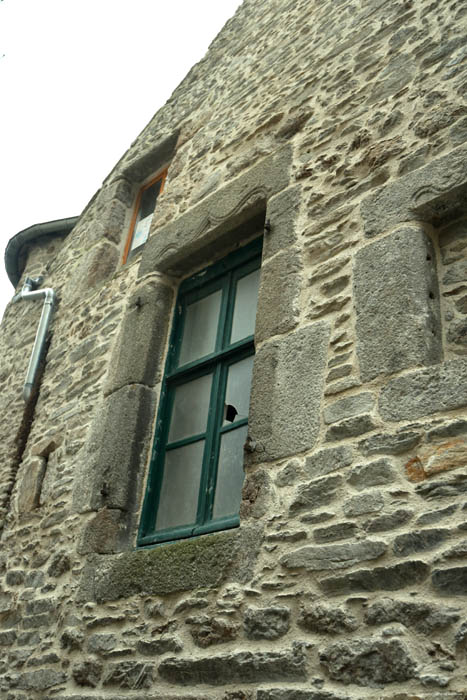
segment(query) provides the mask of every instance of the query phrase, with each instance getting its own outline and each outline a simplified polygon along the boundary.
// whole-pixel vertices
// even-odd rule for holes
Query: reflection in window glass
[[[231,343],[236,342],[246,337],[254,334],[258,292],[260,277],[260,270],[258,269],[238,280],[236,287],[236,294],[233,317],[231,336]]]
[[[219,290],[198,301],[188,305],[185,312],[185,318],[182,342],[179,359],[179,365],[182,365],[202,357],[214,351],[215,347],[221,301],[222,291]]]
[[[160,504],[158,509],[156,525],[158,529],[193,524],[196,519],[198,496],[204,446],[203,440],[166,452],[163,480],[160,495]]]
[[[241,494],[244,477],[243,462],[243,446],[247,437],[248,427],[244,426],[223,434],[221,440],[221,445],[219,457],[217,483],[214,504],[213,517],[218,518],[238,514],[241,498]]]
[[[176,387],[175,392],[169,436],[169,442],[173,442],[178,440],[205,432],[207,423],[207,417],[208,413],[212,379],[212,375],[208,374]]]

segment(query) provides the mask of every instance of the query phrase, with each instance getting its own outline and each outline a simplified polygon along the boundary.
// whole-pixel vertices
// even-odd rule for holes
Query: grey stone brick
[[[138,477],[148,449],[154,410],[154,396],[152,390],[140,385],[133,385],[124,387],[105,398],[99,408],[90,438],[86,448],[86,456],[83,461],[81,474],[76,477],[74,493],[74,508],[81,511],[106,507],[126,510],[130,507],[138,481]],[[102,494],[103,488],[107,493]]]
[[[269,342],[261,347],[255,359],[251,394],[249,434],[258,445],[258,449],[250,456],[253,461],[267,461],[281,458],[312,448],[318,435],[320,404],[323,388],[323,380],[329,332],[329,324],[320,322],[313,324],[282,339]]]
[[[371,412],[375,404],[375,398],[373,394],[369,392],[359,394],[343,398],[327,406],[324,411],[324,419],[327,424],[335,423],[341,420],[366,413]]]
[[[318,604],[302,608],[297,621],[298,625],[304,630],[320,634],[343,634],[354,631],[358,628],[359,624],[357,620],[353,615],[342,609]]]
[[[463,358],[448,361],[436,366],[407,373],[403,376],[390,380],[380,394],[379,407],[382,418],[389,421],[408,420],[416,419],[442,411],[448,411],[467,406],[467,360]]]
[[[340,446],[336,447],[323,449],[306,458],[304,470],[312,478],[323,476],[329,473],[345,468],[351,464],[353,457],[352,448],[348,446]]]
[[[334,595],[363,592],[384,591],[394,591],[410,586],[417,586],[428,577],[430,569],[429,565],[421,561],[408,561],[394,566],[376,567],[372,569],[362,569],[344,575],[322,579],[318,584],[327,594]]]
[[[264,236],[263,251],[263,256],[265,261],[280,251],[285,251],[293,248],[297,241],[297,219],[299,211],[301,199],[301,186],[295,185],[270,198],[267,204],[266,217],[271,223],[271,231]]]
[[[344,503],[343,509],[345,514],[349,517],[353,517],[369,513],[380,511],[383,507],[384,503],[384,499],[382,495],[379,491],[371,491],[353,497]]]
[[[390,459],[383,458],[364,465],[358,465],[352,468],[349,476],[348,481],[354,488],[360,490],[375,486],[392,484],[396,479],[396,474]]]
[[[358,445],[359,450],[366,456],[370,456],[378,454],[384,454],[395,455],[402,454],[414,447],[421,441],[421,433],[403,430],[395,433],[380,433],[369,437],[361,441]]]
[[[406,556],[413,553],[434,549],[448,538],[450,531],[446,529],[426,529],[403,534],[395,538],[393,547],[394,553],[398,556]]]
[[[412,657],[406,644],[397,639],[387,640],[368,638],[353,640],[349,642],[339,642],[324,649],[320,654],[320,662],[326,669],[331,679],[347,684],[353,683],[362,686],[379,687],[389,683],[406,681],[414,677],[416,669],[416,664]]]
[[[298,323],[300,312],[299,298],[301,287],[301,280],[302,266],[300,256],[297,250],[287,249],[262,265],[256,320],[255,339],[259,344],[272,336],[282,334],[292,330]]]
[[[17,687],[23,690],[30,690],[36,692],[42,691],[58,685],[63,684],[67,681],[67,676],[64,672],[51,669],[39,669],[41,670],[32,671],[20,674],[16,682]]]
[[[174,295],[172,289],[157,281],[151,280],[137,288],[129,300],[128,305],[110,363],[109,373],[104,390],[106,394],[111,393],[126,385],[133,384],[141,384],[153,387],[161,378],[163,369],[162,364]]]
[[[231,683],[252,683],[305,680],[307,676],[305,653],[301,645],[297,644],[292,648],[282,651],[237,651],[229,654],[199,658],[168,658],[163,660],[159,667],[159,674],[167,681],[184,685],[206,684],[213,685],[221,685]]]
[[[375,429],[377,425],[371,415],[364,414],[359,416],[355,416],[334,424],[327,430],[325,437],[326,441],[332,441],[344,439],[351,437],[355,437]]]
[[[332,502],[338,494],[339,488],[343,483],[343,478],[339,475],[328,476],[311,482],[298,488],[294,499],[290,507],[290,514],[293,515],[303,511],[317,509]]]
[[[83,572],[79,600],[90,600],[94,598],[99,601],[116,600],[143,592],[148,595],[160,595],[199,588],[207,588],[220,584],[229,574],[233,580],[245,582],[251,578],[253,565],[261,542],[261,531],[260,527],[244,525],[241,529],[221,532],[194,539],[183,540],[152,549],[131,551],[118,555],[90,558]]]
[[[290,609],[284,606],[274,606],[276,607],[256,608],[248,608],[245,613],[244,622],[245,634],[247,638],[256,640],[261,639],[273,640],[283,636],[289,630],[290,624]]]
[[[356,524],[352,522],[342,522],[323,528],[315,529],[313,532],[313,538],[318,543],[325,543],[348,538],[354,537],[358,529]]]
[[[143,688],[148,688],[152,685],[154,668],[151,664],[132,661],[125,661],[111,664],[107,668],[102,682],[104,687],[109,686],[135,690]]]
[[[366,235],[371,237],[389,230],[403,221],[420,220],[438,223],[438,203],[442,204],[441,215],[446,216],[446,211],[456,206],[456,202],[450,201],[450,193],[459,197],[463,196],[459,189],[459,183],[467,181],[467,174],[465,170],[467,147],[463,144],[449,153],[431,161],[427,165],[405,175],[385,186],[380,187],[363,200],[361,209]]]
[[[435,254],[429,239],[421,229],[405,226],[390,235],[367,246],[357,253],[354,278],[356,313],[357,349],[362,381],[368,381],[380,375],[387,375],[422,364],[431,365],[441,360],[441,335],[438,287],[436,277]]]
[[[376,559],[386,552],[387,546],[384,542],[367,540],[359,542],[336,545],[314,546],[306,546],[291,552],[281,557],[280,562],[285,568],[304,568],[309,571],[330,570],[345,568],[356,564],[362,561]]]
[[[456,595],[467,596],[467,566],[461,566],[452,568],[435,570],[432,575],[432,582],[435,589],[440,593],[446,595]]]
[[[395,600],[386,598],[371,605],[364,614],[366,624],[373,626],[393,622],[397,622],[424,634],[430,635],[435,631],[451,625],[460,619],[460,614],[456,609],[439,606],[430,603]]]
[[[381,532],[394,529],[403,525],[409,521],[413,516],[414,512],[409,509],[400,508],[392,513],[386,513],[370,521],[368,521],[363,525],[368,532]]]

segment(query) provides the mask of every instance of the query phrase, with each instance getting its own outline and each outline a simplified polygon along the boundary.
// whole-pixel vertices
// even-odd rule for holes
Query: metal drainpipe
[[[30,397],[44,346],[56,298],[55,292],[52,288],[36,289],[43,281],[43,277],[31,278],[27,277],[20,292],[14,296],[12,301],[15,303],[23,299],[27,300],[44,299],[41,316],[37,330],[33,348],[30,359],[22,395],[26,402]]]

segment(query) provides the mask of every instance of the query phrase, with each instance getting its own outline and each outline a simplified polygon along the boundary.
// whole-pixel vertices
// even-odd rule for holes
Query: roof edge
[[[13,236],[8,242],[5,250],[4,259],[6,272],[12,284],[15,289],[22,275],[22,270],[19,269],[19,258],[21,250],[25,245],[47,235],[62,235],[67,236],[75,225],[79,217],[75,216],[36,224],[24,229]]]

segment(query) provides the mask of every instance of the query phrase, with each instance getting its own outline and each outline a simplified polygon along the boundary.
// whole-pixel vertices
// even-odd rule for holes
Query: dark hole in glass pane
[[[228,404],[226,404],[225,409],[225,420],[232,423],[235,419],[235,418],[238,414],[238,412],[236,408],[232,405]]]

